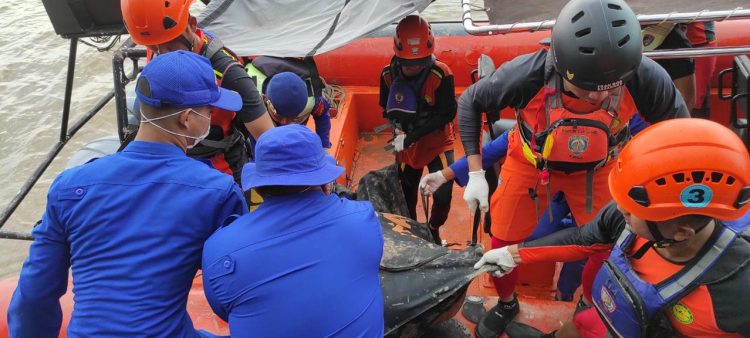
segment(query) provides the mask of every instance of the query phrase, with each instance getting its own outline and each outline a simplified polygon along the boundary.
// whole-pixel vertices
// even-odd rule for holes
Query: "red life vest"
[[[233,122],[236,116],[236,112],[213,108],[211,112],[211,131],[215,131],[218,127],[221,131],[221,139],[216,139],[215,133],[210,134],[208,139],[203,140],[195,147],[187,151],[188,155],[195,158],[210,158],[213,166],[218,170],[228,174],[233,175],[230,165],[224,158],[224,154],[231,146],[237,146],[237,142],[244,142],[244,136],[233,126]],[[216,53],[223,53],[232,58],[235,62],[231,63],[223,69],[214,69],[217,85],[221,86],[223,75],[230,68],[236,66],[243,67],[239,58],[230,51],[224,47],[220,40],[214,38],[210,38],[200,30],[195,30],[198,37],[198,43],[193,47],[193,51],[211,60]],[[147,63],[153,56],[152,52],[149,48],[147,51]],[[241,168],[241,164],[238,166],[234,167]]]

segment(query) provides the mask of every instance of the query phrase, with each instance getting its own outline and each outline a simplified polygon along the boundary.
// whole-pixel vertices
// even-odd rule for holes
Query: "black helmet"
[[[583,89],[593,91],[607,90],[622,85],[639,67],[642,56],[641,28],[636,16],[630,7],[623,0],[570,0],[560,12],[552,31],[552,51],[556,68],[561,75],[576,86]]]

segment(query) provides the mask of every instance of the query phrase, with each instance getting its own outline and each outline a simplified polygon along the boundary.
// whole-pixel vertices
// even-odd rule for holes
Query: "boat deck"
[[[367,86],[344,86],[345,96],[336,116],[332,119],[331,140],[340,140],[330,149],[339,164],[347,168],[345,176],[339,179],[339,183],[347,185],[350,189],[355,190],[360,178],[369,171],[379,169],[393,163],[394,154],[384,148],[392,137],[390,130],[380,133],[374,133],[376,127],[384,124],[378,103],[378,88]],[[560,322],[570,318],[574,309],[574,303],[554,301],[556,279],[559,269],[555,263],[528,265],[520,267],[519,287],[517,289],[522,305],[521,312],[517,319],[540,329],[550,331],[558,328]],[[441,229],[441,236],[448,244],[449,248],[458,250],[470,244],[473,218],[463,200],[463,188],[454,184],[451,212],[447,222]],[[488,274],[475,279],[466,294],[485,297],[485,307],[492,307],[496,302],[496,294]],[[465,155],[457,134],[454,146],[454,155],[456,159]],[[460,313],[455,317],[473,331],[474,326]],[[417,221],[425,222],[421,201],[417,207]],[[490,245],[490,237],[483,233],[479,241],[487,249]],[[457,97],[466,88],[457,86]],[[315,128],[311,122],[310,127]]]
[[[559,328],[560,322],[570,318],[574,310],[574,302],[566,302],[554,301],[556,278],[558,269],[555,264],[545,264],[543,265],[521,267],[520,285],[518,289],[519,299],[522,304],[520,313],[516,320],[526,323],[545,331],[550,331]],[[373,133],[363,132],[359,135],[353,163],[352,172],[349,179],[352,183],[351,188],[356,191],[356,184],[361,176],[372,170],[376,170],[393,163],[394,157],[392,153],[384,150],[388,140],[393,136],[389,133]],[[470,213],[462,197],[464,188],[454,185],[452,204],[449,219],[441,229],[441,236],[450,249],[463,249],[470,243],[473,217]],[[489,308],[496,303],[497,296],[488,274],[475,279],[469,288],[467,295],[482,296],[485,300],[485,307]],[[474,325],[469,322],[460,312],[454,317],[469,328],[473,332]],[[491,244],[488,234],[482,234],[480,242],[486,249]],[[417,221],[425,222],[420,200],[417,209]],[[463,156],[463,150],[457,141],[455,148],[456,158]]]

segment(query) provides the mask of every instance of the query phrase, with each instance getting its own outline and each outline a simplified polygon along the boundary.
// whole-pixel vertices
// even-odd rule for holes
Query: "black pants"
[[[439,188],[432,196],[432,208],[429,223],[432,228],[436,229],[443,225],[447,219],[451,205],[452,191],[453,181],[451,180]],[[416,210],[417,202],[420,195],[418,187],[424,168],[413,168],[408,165],[401,164],[402,178],[401,183],[405,196],[408,209],[412,218],[415,219],[417,215]],[[450,165],[454,162],[453,149],[434,158],[427,166],[430,173],[441,170]]]

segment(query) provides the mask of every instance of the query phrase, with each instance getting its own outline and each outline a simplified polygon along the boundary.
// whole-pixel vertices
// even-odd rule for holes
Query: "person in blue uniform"
[[[378,271],[383,249],[383,240],[380,223],[370,202],[343,199],[332,193],[332,184],[344,171],[324,152],[319,137],[305,126],[292,124],[271,129],[263,134],[256,145],[256,162],[247,164],[243,170],[243,189],[256,189],[265,200],[255,211],[240,218],[213,234],[204,245],[202,264],[205,293],[213,312],[229,323],[231,337],[382,337],[384,333],[384,308]]]
[[[275,75],[262,86],[264,92],[263,97],[268,113],[276,126],[295,124],[306,125],[311,115],[315,125],[315,131],[319,137],[323,147],[326,151],[330,152],[331,144],[330,140],[331,120],[329,112],[330,104],[322,96],[314,99],[316,103],[311,103],[313,98],[308,96],[308,88],[300,76],[292,72],[282,72]],[[252,188],[245,193],[251,211],[255,210],[263,201],[262,197]],[[257,142],[254,138],[250,137],[251,149],[254,149]],[[252,161],[254,161],[254,155],[250,155]],[[242,181],[243,186],[249,183]]]
[[[41,223],[33,229],[34,241],[31,246],[8,310],[9,337],[58,337],[63,317],[59,298],[66,293],[70,268],[73,276],[74,309],[67,330],[67,337],[197,337],[186,308],[188,293],[200,263],[202,247],[205,239],[234,214],[243,214],[247,210],[240,190],[231,177],[213,169],[206,164],[186,156],[186,150],[197,144],[209,130],[211,108],[238,110],[242,104],[239,94],[218,87],[209,61],[196,53],[180,51],[160,55],[147,65],[138,80],[136,93],[141,103],[141,124],[136,138],[123,151],[65,171],[56,178],[49,189],[46,209]]]
[[[321,141],[323,148],[327,149],[331,148],[330,136],[331,122],[331,117],[329,111],[330,105],[326,99],[322,97],[315,98],[315,102],[311,108],[307,108],[309,99],[305,82],[297,74],[290,72],[283,72],[273,76],[269,81],[264,95],[268,112],[274,122],[275,126],[286,125],[294,123],[306,125],[308,120],[311,116],[314,120],[315,130]]]

